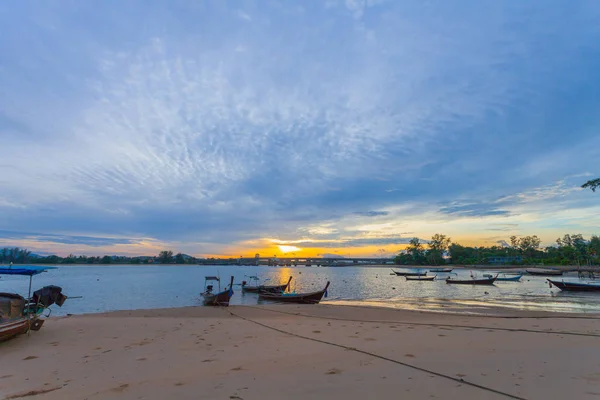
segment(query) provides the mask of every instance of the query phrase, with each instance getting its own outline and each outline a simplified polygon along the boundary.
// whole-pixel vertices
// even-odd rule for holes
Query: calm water
[[[67,296],[83,296],[83,299],[69,299],[62,308],[53,307],[53,315],[90,313],[119,310],[189,306],[202,304],[199,295],[203,288],[205,275],[221,275],[223,287],[232,274],[238,284],[243,280],[248,280],[247,275],[257,275],[263,279],[269,278],[268,284],[283,283],[292,275],[292,288],[299,292],[320,290],[329,279],[331,284],[326,302],[337,304],[372,305],[399,308],[476,313],[499,307],[538,311],[551,311],[593,313],[600,313],[600,294],[561,293],[557,288],[550,289],[544,277],[523,276],[520,282],[500,282],[493,286],[448,285],[444,281],[424,282],[408,282],[404,277],[390,276],[390,268],[352,267],[324,268],[310,267],[276,268],[272,267],[188,266],[63,266],[34,277],[33,290],[51,284],[60,285]],[[28,287],[28,277],[2,276],[0,280],[0,292],[16,292],[26,296]],[[230,304],[258,304],[256,294],[243,294],[239,286],[234,286],[235,293]],[[468,277],[469,271],[454,270],[461,276]],[[563,279],[577,279],[574,275]]]

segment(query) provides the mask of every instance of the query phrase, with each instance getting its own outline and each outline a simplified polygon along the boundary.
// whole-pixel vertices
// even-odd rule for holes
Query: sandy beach
[[[571,399],[600,398],[600,322],[597,316],[516,313],[483,317],[346,306],[322,305],[313,306],[232,306],[228,308],[193,307],[173,309],[125,311],[102,314],[50,318],[40,331],[0,344],[0,398],[5,399],[238,399],[363,399],[367,398],[440,399],[458,398],[477,399],[523,398],[528,399]]]

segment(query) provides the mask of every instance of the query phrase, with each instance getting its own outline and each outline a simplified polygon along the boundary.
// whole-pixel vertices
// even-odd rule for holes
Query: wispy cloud
[[[51,4],[0,5],[0,22],[7,33],[0,38],[0,147],[0,212],[3,230],[41,233],[38,239],[63,237],[63,245],[85,246],[85,236],[135,241],[112,246],[135,246],[139,237],[185,249],[195,254],[222,252],[259,238],[290,237],[343,242],[340,247],[382,244],[361,236],[384,237],[410,231],[420,237],[452,226],[460,236],[480,221],[519,223],[519,229],[544,228],[540,218],[563,218],[565,204],[579,211],[596,205],[577,190],[574,176],[596,171],[600,147],[596,72],[600,67],[600,7],[593,2],[573,3],[552,0],[552,5],[528,3],[460,4],[351,0],[304,4],[251,2],[229,7],[215,3],[168,3],[107,5],[63,4],[59,11]],[[600,223],[592,217],[581,224]]]

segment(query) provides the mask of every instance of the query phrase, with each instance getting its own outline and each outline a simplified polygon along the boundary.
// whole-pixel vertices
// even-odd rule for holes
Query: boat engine
[[[68,297],[62,294],[62,288],[54,285],[50,285],[42,288],[38,290],[33,293],[32,302],[43,306],[47,308],[53,304],[57,304],[60,308],[63,305],[67,298]]]

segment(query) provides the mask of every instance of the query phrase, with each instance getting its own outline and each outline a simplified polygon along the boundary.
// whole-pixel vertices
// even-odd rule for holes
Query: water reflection
[[[518,309],[536,311],[551,311],[593,313],[600,312],[600,296],[593,293],[567,293],[549,288],[544,277],[524,276],[520,282],[500,282],[493,286],[447,285],[443,279],[447,274],[436,273],[441,280],[430,282],[407,281],[404,277],[392,276],[389,268],[348,267],[338,268],[291,267],[211,266],[65,266],[34,277],[34,289],[50,284],[60,285],[67,295],[85,297],[68,301],[62,309],[55,309],[56,313],[85,313],[124,309],[159,308],[199,305],[205,275],[217,275],[221,277],[223,289],[232,274],[235,278],[234,293],[230,304],[258,304],[258,295],[241,292],[241,282],[254,274],[269,285],[284,284],[292,276],[291,289],[300,292],[310,292],[322,289],[328,280],[332,282],[325,301],[335,304],[368,305],[443,312],[447,311],[477,313],[494,308]],[[21,277],[3,276],[0,280],[0,291],[27,293],[28,279]],[[469,271],[455,270],[459,277],[468,277]]]

